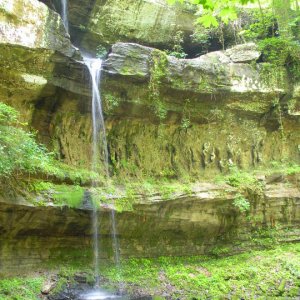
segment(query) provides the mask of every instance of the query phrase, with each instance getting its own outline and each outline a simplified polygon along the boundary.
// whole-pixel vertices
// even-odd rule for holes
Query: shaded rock
[[[296,84],[294,87],[293,92],[289,100],[288,101],[287,106],[288,104],[288,111],[290,115],[296,117],[300,116],[300,84]]]
[[[266,181],[268,184],[281,182],[285,181],[285,177],[284,174],[280,173],[274,173],[274,174],[267,176],[266,177]]]
[[[191,192],[175,194],[172,200],[166,201],[159,199],[154,202],[150,199],[135,205],[133,211],[125,211],[116,213],[116,217],[121,257],[149,257],[167,255],[198,255],[209,252],[211,248],[217,245],[226,246],[233,252],[256,247],[254,235],[257,229],[257,234],[271,227],[276,225],[276,236],[283,241],[291,241],[299,239],[300,192],[297,188],[288,184],[278,184],[266,185],[265,196],[249,199],[251,206],[248,218],[233,206],[235,192],[223,186],[201,183],[193,185]],[[37,269],[42,262],[53,261],[67,263],[76,261],[89,264],[92,260],[92,240],[91,211],[54,207],[31,207],[11,204],[1,203],[0,210],[0,232],[0,274],[28,272],[34,265]],[[99,216],[99,233],[101,237],[101,259],[107,259],[113,256],[111,233],[110,211],[100,211]],[[285,230],[288,224],[289,231]]]

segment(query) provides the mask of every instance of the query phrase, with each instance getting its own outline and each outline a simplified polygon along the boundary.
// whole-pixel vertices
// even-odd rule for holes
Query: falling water
[[[84,61],[88,68],[90,73],[92,84],[92,121],[93,125],[92,152],[92,167],[93,171],[97,171],[99,164],[99,158],[103,152],[104,155],[104,167],[107,176],[108,174],[108,156],[106,136],[104,121],[102,110],[101,95],[100,96],[99,86],[101,77],[102,59],[97,59],[84,57]],[[96,286],[99,286],[99,252],[98,229],[99,222],[98,218],[97,207],[94,206],[92,216],[93,229],[94,263],[94,272],[96,280]]]
[[[61,0],[61,16],[67,33],[69,33],[69,29],[68,14],[68,0]]]
[[[92,121],[93,125],[92,156],[92,167],[94,171],[97,171],[99,164],[99,158],[102,157],[104,162],[104,169],[107,179],[109,175],[108,170],[108,150],[107,146],[106,133],[102,108],[102,104],[100,92],[99,87],[101,76],[102,60],[100,59],[84,57],[84,61],[88,68],[91,76],[92,84]]]
[[[99,88],[101,77],[102,60],[98,59],[85,57],[84,61],[88,68],[91,76],[92,84],[92,111],[93,133],[92,160],[92,169],[95,171],[99,170],[99,158],[102,157],[105,174],[107,179],[109,178],[108,165],[108,152],[104,119],[102,109],[102,105],[101,96]],[[99,252],[98,229],[99,222],[98,217],[97,208],[94,206],[92,217],[93,215],[93,229],[94,251],[94,269],[96,281],[96,286],[99,286]],[[114,208],[112,208],[111,213],[112,233],[115,262],[119,270],[120,264],[119,247],[118,243],[116,225]]]

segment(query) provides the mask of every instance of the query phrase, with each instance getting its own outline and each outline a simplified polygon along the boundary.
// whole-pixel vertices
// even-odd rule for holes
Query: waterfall
[[[93,127],[92,144],[92,171],[100,171],[99,161],[101,157],[103,160],[103,167],[107,179],[109,179],[108,162],[108,151],[105,126],[102,108],[101,94],[99,89],[101,78],[102,60],[93,58],[84,57],[84,61],[90,73],[92,84],[92,123]],[[94,257],[94,269],[96,281],[96,286],[99,286],[99,250],[98,231],[99,223],[97,209],[94,204],[94,207],[92,216],[93,226],[93,235]],[[118,269],[120,268],[119,243],[118,243],[116,225],[114,207],[112,207],[111,214],[112,237],[112,241],[114,253],[115,263]]]
[[[101,152],[103,153],[104,165],[106,176],[108,176],[108,156],[106,136],[105,126],[104,121],[102,109],[101,96],[99,89],[100,82],[101,76],[102,60],[92,58],[84,57],[84,61],[89,71],[91,77],[92,89],[92,127],[93,131],[92,136],[92,171],[99,171],[99,159],[101,156]],[[99,253],[98,228],[99,224],[97,208],[94,204],[93,207],[92,219],[93,229],[93,233],[94,271],[96,282],[96,286],[99,286]]]
[[[61,0],[61,16],[67,33],[69,33],[69,29],[68,14],[68,0]]]
[[[93,58],[84,57],[84,61],[89,70],[91,78],[92,84],[92,123],[93,127],[92,150],[92,167],[93,171],[99,171],[99,159],[101,156],[104,162],[103,165],[106,177],[109,178],[108,165],[108,152],[105,127],[103,114],[102,109],[102,105],[101,96],[99,88],[101,78],[102,60]]]

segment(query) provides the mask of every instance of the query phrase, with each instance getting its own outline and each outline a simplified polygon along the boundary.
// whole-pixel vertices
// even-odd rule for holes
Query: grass
[[[30,198],[31,202],[35,205],[41,206],[45,206],[50,203],[56,206],[67,206],[73,208],[78,208],[82,203],[84,195],[85,188],[78,185],[54,184],[50,182],[42,181],[37,180],[27,184],[27,188],[31,194]]]
[[[45,279],[42,275],[41,277],[24,278],[20,278],[4,279],[0,280],[0,300],[34,300],[38,299],[38,295],[39,295]]]
[[[283,297],[296,297],[300,290],[300,244],[279,246],[273,250],[255,251],[228,257],[216,258],[202,256],[190,257],[164,257],[157,259],[131,259],[123,262],[121,277],[128,284],[138,285],[140,288],[147,287],[147,292],[159,294],[157,291],[163,292],[167,285],[169,296],[173,299],[221,299],[229,298],[232,299],[252,299],[256,297],[260,299]],[[117,281],[120,275],[115,267],[109,266],[104,269],[102,273],[113,281]]]
[[[121,260],[121,271],[111,262],[102,262],[100,272],[104,279],[106,287],[116,288],[120,282],[124,282],[125,289],[132,293],[137,290],[149,295],[164,295],[169,297],[168,299],[267,299],[296,299],[300,291],[300,243],[277,246],[271,250],[250,251],[242,254],[218,258],[214,256],[170,257],[163,257],[152,259],[145,258]],[[36,278],[16,278],[0,280],[0,300],[6,300],[29,300],[38,299],[42,285],[46,277],[40,276]],[[89,266],[80,263],[75,259],[73,265],[59,266],[57,291],[78,272],[86,272],[90,278],[93,273]],[[93,282],[92,277],[88,281]]]

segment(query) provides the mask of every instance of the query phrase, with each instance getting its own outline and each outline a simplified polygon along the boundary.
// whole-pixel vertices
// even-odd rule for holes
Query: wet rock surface
[[[300,196],[298,187],[283,183],[266,185],[263,197],[248,198],[252,202],[248,217],[232,204],[237,193],[228,186],[215,186],[211,184],[200,184],[192,189],[190,193],[175,193],[169,201],[165,201],[157,193],[135,205],[133,211],[116,213],[116,223],[119,241],[121,257],[152,257],[168,255],[199,255],[209,253],[211,249],[217,245],[227,247],[231,253],[237,253],[246,249],[256,248],[255,240],[264,239],[264,235],[259,233],[269,229],[275,227],[280,241],[294,242],[299,240],[299,230]],[[0,204],[0,273],[26,272],[33,266],[37,267],[51,261],[68,263],[78,259],[90,265],[92,250],[91,211],[76,209],[52,207],[33,207],[4,203]],[[99,211],[99,231],[101,242],[101,259],[108,259],[113,256],[111,233],[110,210]],[[284,230],[288,225],[289,231]]]
[[[119,292],[101,288],[101,283],[99,288],[95,287],[91,284],[86,283],[86,278],[84,275],[79,278],[75,276],[75,283],[71,283],[66,286],[60,291],[51,295],[47,296],[47,300],[65,300],[69,299],[76,300],[118,300],[116,299],[123,300],[152,300],[152,297],[148,296],[139,295],[138,291],[135,292],[135,295],[129,295],[124,292]]]

